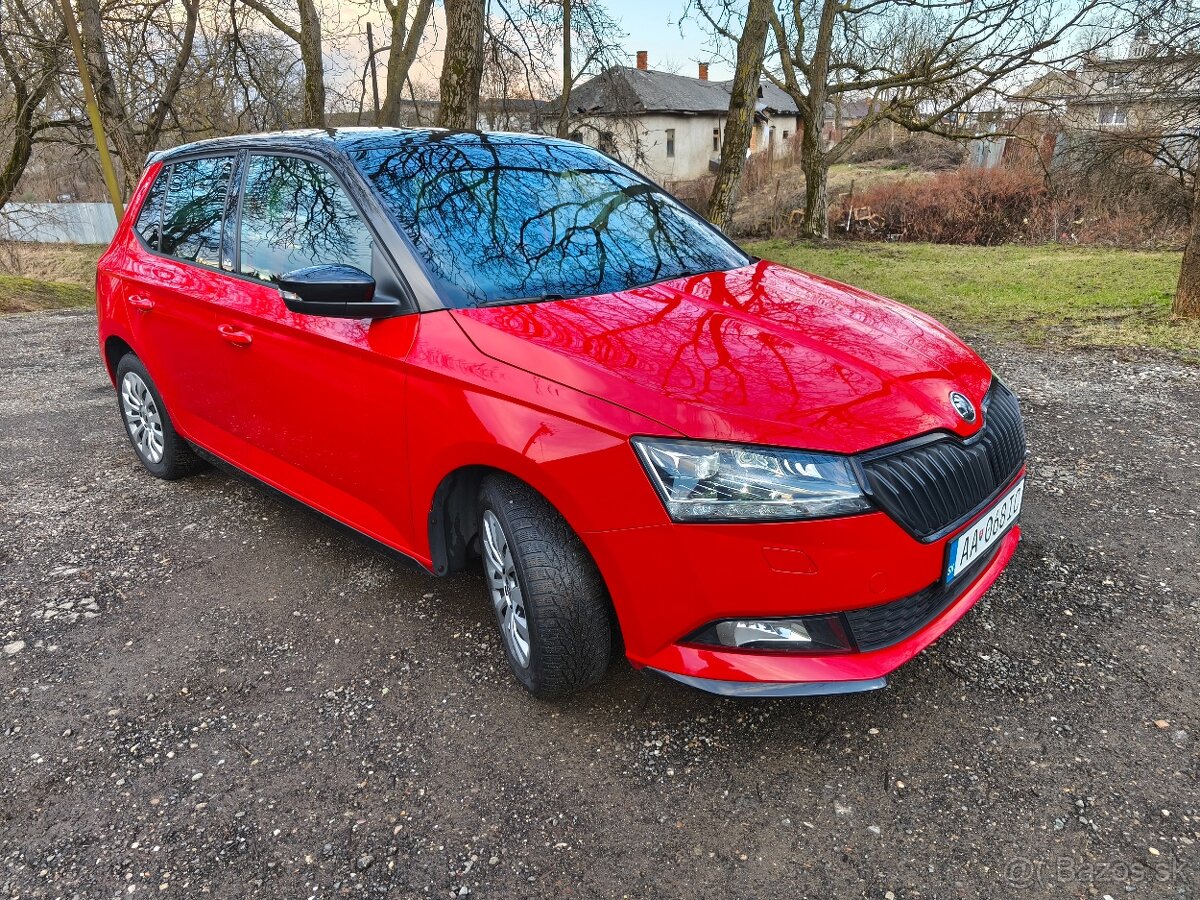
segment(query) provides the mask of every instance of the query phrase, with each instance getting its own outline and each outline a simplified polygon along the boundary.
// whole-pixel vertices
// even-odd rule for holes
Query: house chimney
[[[648,70],[648,51],[644,50],[639,50],[636,54],[636,63],[637,69],[645,71]]]
[[[699,65],[699,75],[698,73],[699,80],[705,81],[709,81],[709,63],[705,62],[700,62]]]

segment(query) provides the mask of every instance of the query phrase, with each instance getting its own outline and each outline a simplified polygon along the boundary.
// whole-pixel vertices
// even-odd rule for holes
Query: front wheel
[[[603,581],[584,545],[557,511],[545,499],[520,481],[500,476],[484,479],[479,495],[479,537],[488,594],[496,615],[506,655],[516,678],[535,696],[546,699],[573,693],[598,682],[608,666],[613,640],[611,609]]]

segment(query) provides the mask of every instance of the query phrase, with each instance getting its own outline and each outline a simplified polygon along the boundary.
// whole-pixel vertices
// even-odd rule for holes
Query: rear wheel
[[[600,575],[582,542],[556,510],[546,500],[522,482],[497,475],[483,480],[479,500],[479,538],[488,595],[495,611],[506,655],[515,676],[531,693],[541,698],[559,697],[585,688],[601,680],[611,656],[613,633],[610,604]]]
[[[164,480],[176,480],[191,475],[204,468],[204,464],[191,447],[175,430],[159,393],[143,364],[133,353],[127,353],[118,363],[116,374],[119,406],[128,437],[140,461],[149,473]]]

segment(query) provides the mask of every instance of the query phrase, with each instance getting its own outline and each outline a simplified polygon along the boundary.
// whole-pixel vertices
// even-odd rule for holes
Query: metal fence
[[[96,244],[108,244],[111,240],[118,225],[112,205],[104,203],[28,203],[9,202],[0,211],[0,240],[36,242]]]

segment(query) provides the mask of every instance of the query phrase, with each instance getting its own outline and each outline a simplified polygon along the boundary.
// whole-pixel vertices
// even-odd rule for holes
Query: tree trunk
[[[824,240],[828,238],[828,202],[827,179],[830,161],[823,146],[822,133],[825,107],[829,92],[829,76],[832,57],[835,22],[842,8],[838,0],[823,0],[821,14],[811,61],[807,74],[809,85],[805,103],[799,105],[803,117],[801,145],[801,166],[805,175],[806,193],[804,236],[813,240]]]
[[[403,89],[419,49],[432,6],[432,0],[419,0],[411,26],[407,22],[408,1],[404,0],[388,10],[392,18],[391,45],[388,53],[386,95],[381,112],[379,124],[397,126],[402,124]]]
[[[25,85],[14,72],[9,74],[13,81],[15,114],[9,128],[12,132],[12,143],[8,157],[0,174],[0,210],[10,200],[30,159],[33,145],[33,115],[47,92],[44,88],[37,89],[35,96],[30,96]]]
[[[1193,181],[1193,201],[1189,237],[1185,250],[1176,292],[1171,311],[1176,316],[1187,318],[1200,318],[1200,181]]]
[[[99,0],[78,0],[79,25],[88,67],[100,113],[120,159],[126,196],[131,193],[144,162],[143,148],[136,136],[113,78],[103,34],[101,12]]]
[[[825,240],[829,238],[828,219],[828,189],[827,185],[828,165],[824,155],[818,150],[809,150],[806,140],[802,146],[801,167],[805,177],[805,217],[803,231],[805,237],[812,240]]]
[[[326,123],[325,116],[326,97],[320,20],[315,0],[298,0],[300,23],[300,33],[299,48],[305,72],[303,122],[306,127],[324,128]]]
[[[738,190],[751,140],[772,4],[772,0],[750,0],[743,30],[737,46],[736,64],[724,134],[721,146],[719,167],[707,210],[708,220],[726,232],[731,229]]]
[[[447,37],[442,70],[439,83],[439,106],[437,126],[453,130],[473,130],[477,128],[477,117],[482,76],[485,0],[445,0]]]
[[[564,139],[568,138],[570,126],[569,111],[569,104],[573,78],[572,65],[571,4],[573,0],[562,0],[563,19],[562,66],[563,85],[560,98],[559,118],[556,131],[556,136]]]

